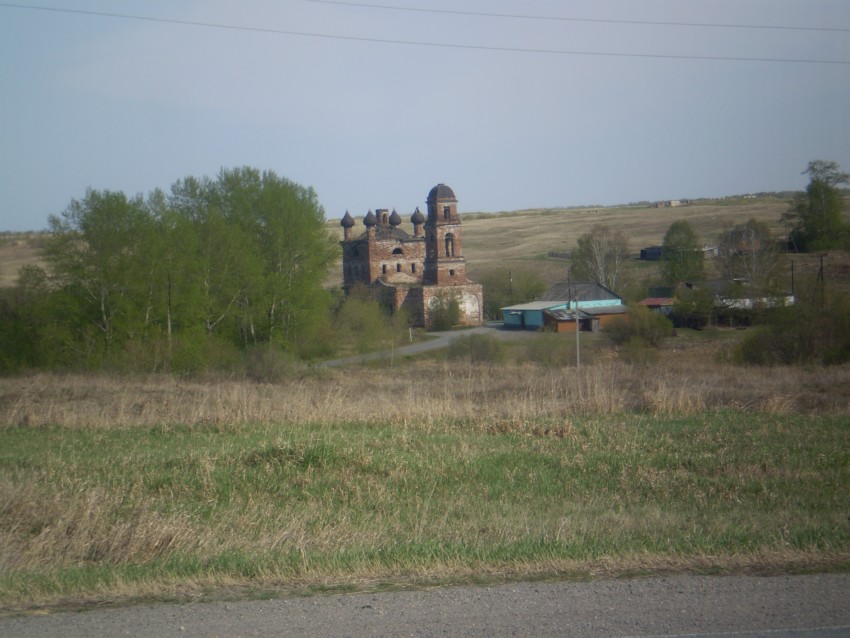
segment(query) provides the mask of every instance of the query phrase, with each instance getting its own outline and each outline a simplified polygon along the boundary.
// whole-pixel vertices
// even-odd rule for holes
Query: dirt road
[[[430,637],[525,636],[617,637],[750,632],[775,638],[806,635],[826,637],[850,636],[850,574],[761,577],[727,576],[680,576],[576,582],[518,583],[484,587],[449,587],[414,591],[334,595],[255,601],[145,605],[24,617],[0,618],[0,635],[27,638],[39,636],[87,637],[92,636],[355,636],[359,637],[402,636]],[[820,632],[801,634],[791,630],[821,628]]]

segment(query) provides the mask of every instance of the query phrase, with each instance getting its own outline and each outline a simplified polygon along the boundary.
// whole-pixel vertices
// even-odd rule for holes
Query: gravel
[[[680,576],[570,582],[513,583],[495,586],[457,586],[421,590],[236,601],[141,605],[116,608],[0,618],[0,636],[32,637],[61,635],[65,638],[97,636],[355,636],[359,637],[404,636],[426,637],[523,636],[615,637],[744,632],[768,633],[774,638],[803,635],[791,630],[831,627],[820,636],[850,636],[850,573],[762,577],[742,576]]]

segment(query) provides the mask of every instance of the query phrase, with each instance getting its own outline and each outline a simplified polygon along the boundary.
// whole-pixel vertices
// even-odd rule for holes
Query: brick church
[[[414,325],[430,327],[429,310],[439,304],[441,299],[456,298],[460,311],[460,324],[465,325],[481,325],[483,321],[483,307],[482,286],[467,279],[463,254],[461,225],[457,210],[457,200],[452,189],[443,183],[432,188],[427,197],[427,217],[417,208],[410,218],[413,228],[413,235],[401,228],[402,218],[395,210],[381,209],[368,212],[362,221],[366,230],[355,237],[355,220],[347,211],[341,222],[344,237],[342,241],[344,287],[347,292],[359,284],[370,287],[379,299],[394,311],[406,309]]]

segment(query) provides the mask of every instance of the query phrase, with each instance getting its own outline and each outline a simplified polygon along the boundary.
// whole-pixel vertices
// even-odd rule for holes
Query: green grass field
[[[635,414],[498,423],[487,420],[402,425],[377,421],[135,427],[7,428],[0,431],[0,608],[10,611],[34,605],[151,597],[180,598],[247,583],[254,589],[281,587],[306,591],[331,587],[375,587],[383,583],[452,582],[493,577],[587,577],[601,571],[620,574],[673,570],[706,571],[846,569],[850,564],[850,417],[753,414],[723,411],[677,418]]]

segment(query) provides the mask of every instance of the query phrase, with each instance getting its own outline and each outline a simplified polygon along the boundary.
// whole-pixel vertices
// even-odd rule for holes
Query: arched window
[[[403,251],[400,247],[396,247],[398,248],[393,249],[392,254],[395,255],[403,255]]]
[[[447,257],[454,257],[454,238],[452,233],[448,233],[445,237],[445,253]]]
[[[450,218],[451,210],[450,206],[444,206],[443,211],[444,216],[444,220],[449,220]]]

